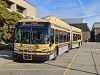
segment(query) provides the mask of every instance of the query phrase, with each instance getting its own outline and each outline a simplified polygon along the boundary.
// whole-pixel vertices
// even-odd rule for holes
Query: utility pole
[[[55,15],[56,9],[58,9],[58,7],[56,5],[54,8],[54,17]]]

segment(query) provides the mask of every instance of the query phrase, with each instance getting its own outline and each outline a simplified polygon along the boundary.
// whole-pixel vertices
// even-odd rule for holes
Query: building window
[[[17,5],[16,11],[23,14],[23,11],[26,9],[22,7],[18,5]]]
[[[7,0],[5,0],[7,4],[7,8],[11,9],[11,7],[14,3]]]

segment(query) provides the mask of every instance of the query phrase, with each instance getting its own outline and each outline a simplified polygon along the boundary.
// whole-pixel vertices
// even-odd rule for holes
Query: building
[[[60,19],[67,23],[72,24],[79,23],[83,23],[83,18],[68,18],[64,19]]]
[[[91,35],[91,41],[96,42],[100,42],[100,22],[95,22],[93,25]]]
[[[79,28],[82,30],[83,37],[83,41],[86,42],[86,41],[90,41],[90,30],[87,24],[88,23],[83,23],[83,18],[69,18],[65,19],[60,19],[67,23],[71,25],[72,26]]]
[[[90,31],[89,26],[88,28],[87,23],[74,23],[69,25],[82,29],[82,32]]]
[[[32,18],[36,18],[36,7],[24,0],[5,0],[8,5],[8,8],[7,9],[11,11],[19,12],[21,14],[25,17],[26,16],[31,16]]]

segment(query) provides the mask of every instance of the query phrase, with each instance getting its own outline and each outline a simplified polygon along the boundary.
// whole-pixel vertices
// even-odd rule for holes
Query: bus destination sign
[[[44,27],[46,25],[43,23],[23,23],[22,26],[33,26],[38,27],[39,26],[40,27]]]
[[[49,25],[49,23],[41,22],[21,22],[16,25],[19,27],[27,27],[28,25],[28,27],[32,26],[33,27],[48,27]]]

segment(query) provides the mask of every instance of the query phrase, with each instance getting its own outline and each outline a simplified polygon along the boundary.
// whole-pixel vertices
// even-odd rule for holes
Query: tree
[[[8,33],[8,27],[5,23],[2,28],[1,26],[0,29],[2,31],[1,35],[4,39],[5,40],[10,39],[11,35],[12,34]]]
[[[7,8],[8,5],[7,4],[4,0],[0,0],[0,6],[2,6],[6,8]]]
[[[3,26],[4,24],[4,22],[5,24],[10,15],[10,12],[6,9],[7,5],[5,1],[1,0],[0,1],[0,26]]]
[[[7,6],[7,3],[3,0],[0,0],[0,40],[1,38],[5,40],[10,39],[11,35],[11,33],[8,32],[8,26],[14,26],[17,22],[23,18],[23,16],[22,15],[18,13],[13,11],[14,12],[10,12],[7,8],[6,10]],[[13,35],[14,34],[12,34],[12,35]]]
[[[8,25],[14,25],[20,20],[24,17],[19,13],[13,11],[11,12],[10,13],[11,16],[8,20]]]

